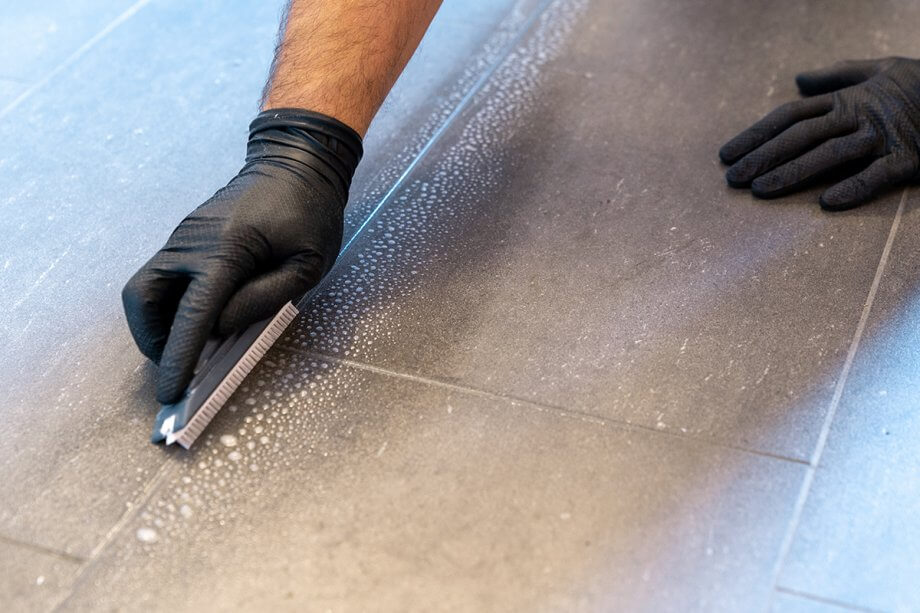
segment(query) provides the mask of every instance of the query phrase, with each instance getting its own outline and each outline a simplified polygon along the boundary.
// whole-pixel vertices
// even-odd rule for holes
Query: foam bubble
[[[238,441],[236,436],[229,434],[225,434],[220,437],[220,442],[226,447],[235,447]]]
[[[153,543],[157,541],[159,537],[157,532],[155,529],[147,527],[142,527],[137,530],[136,535],[137,539],[145,543]]]

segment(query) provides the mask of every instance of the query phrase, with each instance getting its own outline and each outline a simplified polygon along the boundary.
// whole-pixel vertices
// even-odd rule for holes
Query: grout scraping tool
[[[182,398],[176,403],[162,406],[157,416],[151,441],[155,443],[164,442],[167,446],[177,442],[187,450],[217,414],[224,404],[298,314],[298,309],[289,301],[275,316],[256,323],[228,337],[213,337],[207,341],[196,366],[194,376]]]

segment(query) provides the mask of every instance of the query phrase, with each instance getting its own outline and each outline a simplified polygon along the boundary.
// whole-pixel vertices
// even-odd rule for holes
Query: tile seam
[[[798,597],[800,598],[834,606],[849,611],[858,611],[862,613],[886,613],[883,611],[865,607],[852,603],[841,601],[810,593],[780,586],[776,586],[776,591]]]
[[[126,510],[115,524],[110,529],[91,552],[87,559],[90,562],[98,558],[101,553],[127,523],[136,513],[139,508],[149,499],[153,492],[169,471],[171,463],[167,457],[163,461],[155,474],[147,483],[135,502],[130,508]]]
[[[544,0],[533,11],[510,41],[501,49],[495,60],[470,86],[461,99],[393,183],[386,191],[371,211],[340,250],[337,261],[341,261],[343,256],[367,226],[394,196],[433,147],[467,108],[474,98],[488,82],[498,69],[508,58],[554,0]],[[304,298],[319,293],[333,274],[327,274]]]
[[[40,544],[15,538],[8,535],[0,534],[0,543],[5,543],[9,545],[19,547],[61,559],[72,563],[81,564],[85,562],[86,558]]]
[[[122,531],[125,526],[137,515],[168,475],[174,464],[166,457],[154,475],[146,484],[141,493],[112,526],[93,549],[88,557],[84,560],[74,576],[70,589],[66,591],[64,595],[50,607],[48,611],[59,611],[64,604],[76,591],[82,578],[86,573],[99,559],[102,553],[106,548]]]
[[[459,392],[486,398],[516,403],[538,410],[556,412],[571,418],[587,419],[629,431],[648,433],[677,439],[699,445],[735,451],[755,456],[807,467],[807,461],[801,459],[733,445],[702,437],[690,436],[672,431],[659,429],[644,425],[625,421],[582,410],[563,407],[542,402],[457,384],[426,376],[400,372],[358,361],[338,357],[315,351],[302,349],[296,346],[280,343],[279,349],[336,363],[384,375],[412,381],[419,383],[453,390]]]
[[[910,189],[905,187],[901,195],[900,201],[893,220],[858,322],[849,346],[846,358],[836,382],[833,395],[830,402],[801,486],[786,533],[782,542],[772,574],[772,584],[773,592],[767,606],[768,610],[772,608],[773,600],[779,587],[780,576],[794,541],[815,476],[828,440],[829,434],[853,363],[857,352],[883,275],[886,269],[892,246],[897,234]]]

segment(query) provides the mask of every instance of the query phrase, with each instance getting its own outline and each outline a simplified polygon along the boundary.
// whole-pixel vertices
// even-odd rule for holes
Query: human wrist
[[[285,167],[307,179],[318,177],[331,185],[346,200],[352,178],[363,153],[361,137],[354,129],[339,120],[319,112],[298,108],[272,108],[259,113],[251,123],[247,151],[247,163],[264,162]]]

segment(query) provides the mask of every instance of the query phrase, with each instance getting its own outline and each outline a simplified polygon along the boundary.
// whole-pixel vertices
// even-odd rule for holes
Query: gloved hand
[[[159,364],[157,399],[164,404],[178,401],[191,378],[201,350],[211,332],[225,334],[275,314],[289,300],[298,300],[328,272],[336,258],[342,241],[343,215],[351,179],[362,154],[361,136],[343,124],[322,114],[295,109],[275,109],[259,114],[251,125],[245,165],[237,176],[179,223],[166,243],[129,281],[121,294],[130,331],[142,353]]]
[[[841,62],[827,69],[799,74],[796,81],[801,93],[810,97],[782,105],[723,146],[718,154],[724,163],[731,165],[725,176],[731,187],[750,187],[755,196],[770,198],[790,193],[821,173],[845,164],[865,162],[870,164],[856,174],[829,188],[819,198],[824,209],[841,210],[867,202],[886,187],[916,179],[920,165],[920,60],[893,57],[879,60]]]

